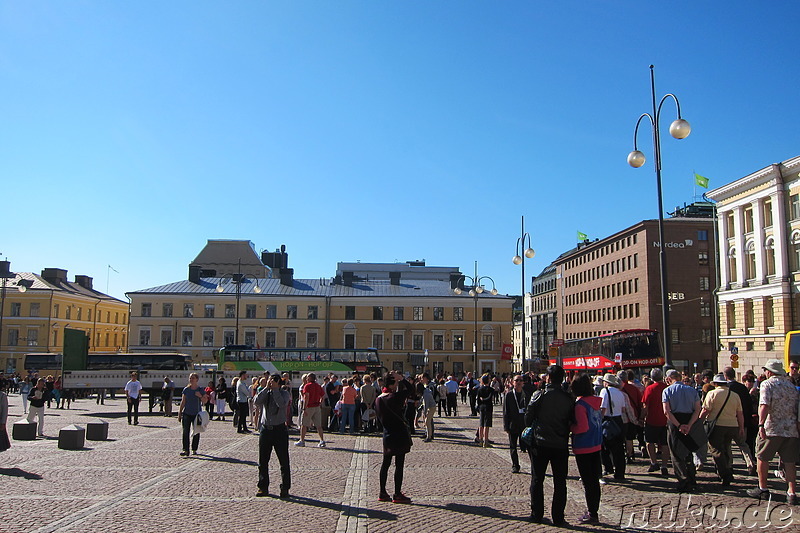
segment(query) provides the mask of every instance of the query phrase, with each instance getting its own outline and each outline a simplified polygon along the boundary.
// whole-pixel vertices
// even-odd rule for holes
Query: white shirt
[[[599,396],[602,398],[601,407],[606,409],[605,416],[622,416],[624,411],[625,401],[624,392],[615,387],[605,387]]]
[[[125,386],[125,390],[130,398],[137,399],[142,388],[141,382],[130,380]]]

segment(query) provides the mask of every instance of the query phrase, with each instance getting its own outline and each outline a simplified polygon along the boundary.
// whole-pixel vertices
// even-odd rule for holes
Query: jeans
[[[127,414],[128,422],[130,425],[132,417],[133,412],[133,421],[138,424],[138,412],[139,408],[140,396],[139,397],[133,398],[131,397],[127,399]]]
[[[285,424],[273,426],[261,426],[259,437],[259,470],[258,488],[267,493],[269,486],[269,462],[273,448],[280,464],[282,481],[280,488],[283,491],[288,491],[291,486],[291,475],[288,450],[289,446],[289,441],[288,430]]]
[[[599,507],[601,495],[601,489],[599,481],[601,474],[601,464],[600,451],[584,454],[576,454],[575,457],[582,483],[584,488],[584,492],[588,511],[593,516],[598,516]]]
[[[349,425],[349,430],[350,434],[353,434],[355,427],[355,412],[356,408],[355,404],[342,404],[341,409],[341,418],[339,432],[341,434],[343,434],[346,425]]]
[[[558,523],[564,521],[564,514],[567,501],[567,480],[569,448],[562,449],[548,448],[538,446],[529,450],[532,467],[531,484],[530,490],[531,494],[531,516],[537,519],[542,519],[544,512],[544,483],[548,462],[551,467],[553,479],[553,500],[551,506],[551,518],[553,522]]]
[[[190,434],[193,423],[197,415],[188,415],[185,413],[182,414],[182,427],[183,431],[182,438],[183,451],[189,454]],[[200,435],[197,433],[191,437],[191,449],[196,452],[198,448],[199,444]]]

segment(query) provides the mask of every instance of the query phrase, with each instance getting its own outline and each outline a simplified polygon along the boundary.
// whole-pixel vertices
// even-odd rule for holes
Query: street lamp
[[[653,153],[657,184],[658,213],[659,247],[662,319],[662,337],[665,365],[672,365],[670,348],[671,334],[669,322],[669,316],[667,284],[667,269],[665,252],[661,170],[661,153],[659,123],[663,104],[669,98],[673,99],[677,108],[677,118],[670,126],[669,130],[671,136],[677,139],[685,139],[691,132],[691,128],[688,122],[681,117],[680,103],[675,95],[670,93],[662,97],[657,107],[654,76],[654,66],[650,64],[651,93],[652,101],[652,113],[643,113],[637,121],[634,133],[634,149],[628,156],[627,161],[633,168],[638,168],[644,165],[646,159],[643,153],[638,150],[637,137],[639,126],[646,116],[649,120],[653,133]]]
[[[468,294],[473,298],[474,304],[474,332],[473,355],[473,371],[478,375],[478,361],[477,357],[478,345],[478,330],[477,326],[478,304],[479,295],[485,292],[485,287],[481,284],[482,280],[489,280],[492,284],[492,288],[489,292],[493,296],[498,294],[494,280],[488,276],[478,276],[477,267],[477,260],[475,263],[475,271],[474,276],[470,276],[462,274],[452,291],[457,295],[463,294],[462,288],[464,281],[468,280],[472,283]]]
[[[526,344],[526,325],[527,319],[525,306],[526,283],[524,258],[534,258],[535,252],[531,245],[531,235],[524,230],[524,216],[521,216],[521,237],[517,239],[515,251],[515,255],[512,259],[513,264],[521,266],[522,312],[522,324],[521,333],[522,337],[521,344],[522,369],[524,372],[525,366],[525,361],[527,357]],[[529,360],[528,369],[529,371],[531,363]]]

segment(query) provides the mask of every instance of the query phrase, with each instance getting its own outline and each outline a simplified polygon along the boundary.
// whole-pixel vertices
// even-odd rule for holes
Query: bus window
[[[256,355],[256,359],[259,361],[267,361],[268,359],[268,357],[267,352],[262,351],[258,351]]]
[[[357,351],[355,354],[356,358],[356,362],[369,362],[370,360],[370,352],[361,351]]]
[[[300,361],[301,359],[300,352],[294,351],[290,352],[286,352],[286,360],[291,361]]]
[[[301,359],[304,361],[314,361],[315,359],[315,353],[313,352],[302,352]]]
[[[318,361],[330,361],[331,359],[331,352],[327,351],[320,351],[316,352],[316,357]]]

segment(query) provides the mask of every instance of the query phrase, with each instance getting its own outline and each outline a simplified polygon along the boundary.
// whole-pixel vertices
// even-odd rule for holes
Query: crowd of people
[[[402,488],[405,460],[417,431],[426,443],[435,440],[434,417],[457,417],[459,409],[479,418],[474,443],[485,448],[494,446],[490,434],[496,406],[500,406],[514,474],[521,472],[520,453],[528,453],[531,465],[531,521],[544,523],[544,478],[549,465],[554,485],[549,519],[553,525],[564,525],[567,499],[566,481],[571,450],[584,490],[586,511],[577,521],[586,524],[597,523],[603,484],[627,484],[626,467],[638,459],[648,461],[648,474],[675,479],[677,491],[688,493],[698,491],[697,470],[714,468],[721,487],[729,487],[734,481],[732,445],[739,447],[749,475],[756,477],[758,484],[745,492],[756,498],[768,497],[769,464],[777,454],[781,460],[774,474],[787,483],[787,503],[795,504],[796,464],[800,450],[798,403],[800,396],[800,364],[792,362],[788,374],[779,360],[769,360],[759,375],[747,370],[739,383],[732,367],[716,375],[709,371],[692,375],[658,368],[639,376],[628,370],[591,376],[552,365],[542,374],[435,376],[425,373],[409,377],[397,372],[347,376],[304,374],[296,388],[287,374],[262,374],[251,377],[243,370],[228,384],[223,376],[202,386],[195,372],[181,392],[178,419],[182,427],[182,457],[198,453],[200,435],[212,418],[224,422],[229,409],[233,414],[233,427],[240,433],[259,433],[259,471],[256,496],[269,495],[269,461],[274,450],[281,467],[280,498],[290,498],[289,429],[300,427],[296,447],[305,447],[309,436],[317,433],[317,447],[326,448],[325,433],[383,433],[379,501],[410,503]],[[63,400],[59,378],[31,376],[19,379],[11,376],[0,381],[0,389],[19,392],[28,421],[38,420],[39,434],[43,432],[45,403]],[[135,371],[125,388],[129,424],[138,425],[138,405],[142,389]],[[8,397],[0,391],[0,452],[9,446],[6,428]],[[171,414],[176,385],[165,377],[161,399],[165,417]],[[394,462],[394,493],[387,492],[388,473]]]

